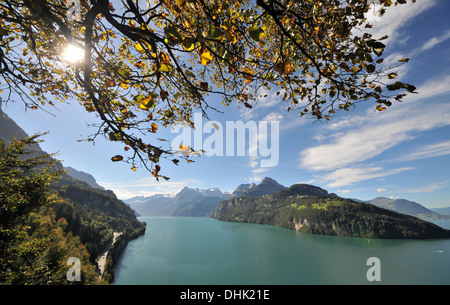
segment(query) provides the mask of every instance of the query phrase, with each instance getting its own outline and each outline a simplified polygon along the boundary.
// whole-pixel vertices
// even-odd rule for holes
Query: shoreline
[[[112,247],[115,243],[118,240],[116,239],[124,233],[121,232],[113,232],[113,237],[111,241],[107,247],[105,249],[102,254],[99,255],[96,260],[97,262],[97,268],[99,275],[99,279],[101,280],[105,270],[108,254]]]

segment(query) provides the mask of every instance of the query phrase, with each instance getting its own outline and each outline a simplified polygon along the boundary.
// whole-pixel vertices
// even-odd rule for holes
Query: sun
[[[63,58],[68,62],[74,64],[76,64],[82,61],[84,57],[84,50],[80,47],[70,44],[64,50],[62,54]]]

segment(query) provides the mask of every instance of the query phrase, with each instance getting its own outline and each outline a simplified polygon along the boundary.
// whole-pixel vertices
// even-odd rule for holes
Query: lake
[[[147,229],[144,235],[130,242],[122,254],[116,268],[115,285],[286,285],[383,284],[417,284],[421,285],[434,284],[450,284],[450,240],[386,240],[314,235],[266,225],[224,222],[209,218],[195,217],[140,217],[138,220],[147,222]],[[450,221],[434,221],[442,227],[450,228]],[[375,280],[369,281],[367,273],[378,276]],[[376,262],[372,262],[369,258],[375,258]]]

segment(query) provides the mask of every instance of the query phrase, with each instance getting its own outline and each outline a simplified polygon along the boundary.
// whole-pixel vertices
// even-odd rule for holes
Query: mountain
[[[243,190],[243,186],[248,186],[246,185],[241,185],[232,193],[235,194],[239,194],[239,196],[248,197],[257,197],[273,193],[282,190],[286,189],[286,187],[280,184],[274,180],[268,177],[265,177],[258,185],[252,184],[250,184],[247,190]]]
[[[217,206],[221,200],[226,199],[230,196],[230,194],[219,190],[218,188],[203,189],[197,189],[185,187],[174,196],[167,194],[159,194],[145,197],[141,196],[135,197],[125,200],[128,205],[138,213],[145,216],[208,216]]]
[[[435,211],[426,208],[420,204],[415,202],[404,199],[392,199],[384,197],[378,197],[368,201],[368,203],[384,208],[392,210],[397,212],[414,216],[423,219],[427,220],[440,219],[448,219],[449,217],[440,214]]]
[[[305,184],[296,184],[284,190],[258,197],[247,197],[243,196],[222,201],[212,215],[217,220],[254,223],[274,225],[290,229],[313,234],[319,234],[371,238],[410,239],[439,238],[450,238],[450,231],[433,224],[412,216],[402,214],[370,204],[341,198],[319,187]]]
[[[83,172],[84,171],[79,171],[69,166],[63,168],[66,170],[69,175],[78,180],[85,182],[93,188],[104,189],[102,186],[98,185],[95,179],[91,174]]]

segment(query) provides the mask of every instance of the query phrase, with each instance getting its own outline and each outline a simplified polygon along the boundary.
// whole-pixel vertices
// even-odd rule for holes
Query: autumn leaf
[[[251,83],[253,80],[253,74],[254,72],[248,68],[246,66],[243,70],[243,76],[245,80],[246,83]]]
[[[134,45],[134,46],[137,51],[141,53],[145,53],[145,50],[139,42]]]
[[[167,91],[163,90],[162,91],[161,89],[160,94],[161,99],[166,100],[168,98],[169,94]]]
[[[191,38],[187,38],[189,39],[184,39],[182,43],[183,48],[187,51],[191,51],[195,49],[195,40]]]
[[[154,108],[155,107],[155,103],[152,97],[149,97],[141,99],[139,101],[139,107],[140,109],[147,110],[150,108]]]
[[[158,69],[159,72],[171,72],[173,71],[173,67],[169,64],[167,64],[163,63],[163,65],[162,63]]]
[[[396,73],[391,73],[389,74],[388,75],[388,79],[393,79],[397,77],[399,75]]]
[[[150,132],[155,133],[156,133],[156,132],[158,128],[157,124],[153,123],[151,123],[151,129],[149,129]]]
[[[235,36],[234,32],[230,31],[225,31],[225,36],[227,41],[231,43],[237,43],[238,40],[236,34]]]
[[[288,75],[293,73],[293,70],[292,65],[290,61],[286,61],[278,64],[274,66],[274,70],[280,74],[283,74]]]
[[[122,161],[123,159],[124,158],[120,155],[117,155],[113,157],[110,159],[114,162]]]
[[[208,50],[204,49],[201,54],[201,64],[205,66],[209,64],[212,60],[213,58],[211,54]]]

